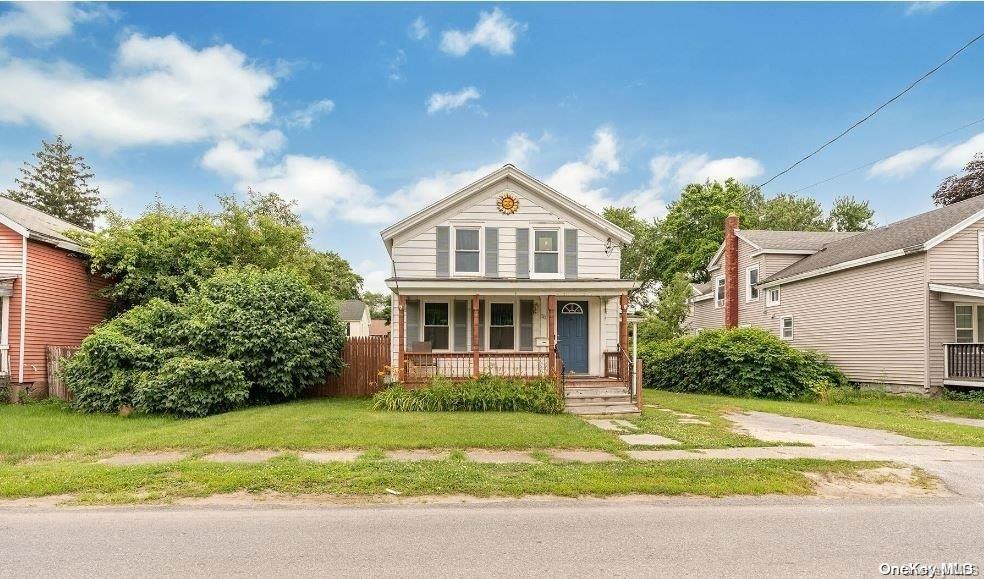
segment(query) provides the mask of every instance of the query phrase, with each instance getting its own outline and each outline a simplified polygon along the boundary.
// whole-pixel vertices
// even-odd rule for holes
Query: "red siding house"
[[[108,301],[96,294],[107,282],[90,274],[86,255],[65,233],[72,230],[82,231],[74,225],[4,197],[0,197],[0,297],[2,304],[0,311],[0,373],[8,377],[15,390],[26,388],[35,396],[44,396],[47,392],[47,382],[45,352],[47,346],[78,346],[96,324],[104,319],[108,309]]]

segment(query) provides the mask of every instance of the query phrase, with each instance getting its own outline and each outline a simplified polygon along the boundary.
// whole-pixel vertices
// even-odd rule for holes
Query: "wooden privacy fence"
[[[79,351],[79,347],[59,346],[46,346],[45,351],[48,392],[48,396],[67,401],[71,399],[71,393],[66,387],[61,378],[60,370],[62,363],[72,357]]]
[[[387,336],[349,337],[342,351],[342,358],[345,366],[337,376],[330,377],[323,385],[310,388],[305,392],[306,396],[314,397],[333,396],[370,396],[384,387],[380,373],[389,372],[390,356],[390,342]]]

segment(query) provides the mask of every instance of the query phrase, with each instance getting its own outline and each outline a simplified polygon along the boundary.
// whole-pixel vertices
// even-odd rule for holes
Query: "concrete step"
[[[578,415],[640,415],[639,410],[635,405],[629,404],[578,404],[574,405],[568,404],[565,409],[566,412]]]
[[[589,397],[624,396],[630,395],[627,387],[611,387],[609,388],[566,388],[564,393],[566,398]]]
[[[619,396],[589,397],[567,397],[565,400],[567,405],[598,404],[627,404],[631,403],[631,397],[627,395],[623,395]]]
[[[565,385],[567,386],[600,387],[604,387],[614,385],[624,385],[626,381],[609,378],[569,378],[569,377],[564,380]]]

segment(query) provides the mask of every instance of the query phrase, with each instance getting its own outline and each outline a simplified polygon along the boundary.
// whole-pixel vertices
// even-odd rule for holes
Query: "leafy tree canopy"
[[[108,216],[108,226],[100,232],[79,236],[79,240],[91,257],[91,272],[116,282],[105,290],[118,312],[158,297],[171,302],[199,286],[221,268],[253,266],[262,270],[281,268],[296,272],[316,289],[336,299],[350,299],[358,295],[362,280],[337,253],[314,250],[308,243],[309,232],[293,211],[293,206],[274,193],[261,194],[250,191],[246,200],[241,202],[232,197],[219,197],[219,212],[191,211],[170,207],[158,201],[136,219],[126,219],[111,212]]]
[[[836,198],[830,211],[829,219],[834,230],[844,232],[852,232],[865,231],[875,227],[874,214],[868,201],[860,201],[851,196],[845,196]]]
[[[42,141],[42,148],[34,154],[36,164],[26,163],[20,168],[21,176],[15,179],[16,188],[7,190],[7,197],[89,230],[93,229],[95,219],[101,214],[101,200],[98,187],[89,184],[94,175],[82,156],[72,154],[72,146],[59,135],[53,142]]]
[[[661,286],[657,294],[657,300],[652,312],[648,315],[640,327],[640,339],[645,342],[669,340],[684,335],[684,329],[683,324],[689,309],[688,299],[692,293],[690,281],[684,273],[677,273],[668,283]]]
[[[938,205],[948,205],[980,195],[984,192],[984,152],[980,152],[965,166],[963,175],[954,175],[946,178],[941,184],[933,196],[934,202]]]
[[[369,309],[371,318],[374,319],[381,319],[389,321],[391,317],[391,298],[389,294],[369,291],[364,291],[361,298]]]

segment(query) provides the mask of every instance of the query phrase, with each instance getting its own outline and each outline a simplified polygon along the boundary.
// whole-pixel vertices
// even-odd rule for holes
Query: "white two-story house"
[[[392,293],[392,367],[397,378],[408,384],[428,382],[436,375],[462,379],[485,373],[522,378],[566,375],[584,378],[626,377],[629,362],[627,338],[627,293],[635,283],[620,276],[620,248],[633,239],[630,233],[513,166],[507,165],[383,230],[381,235],[392,262],[392,275],[386,282]]]

